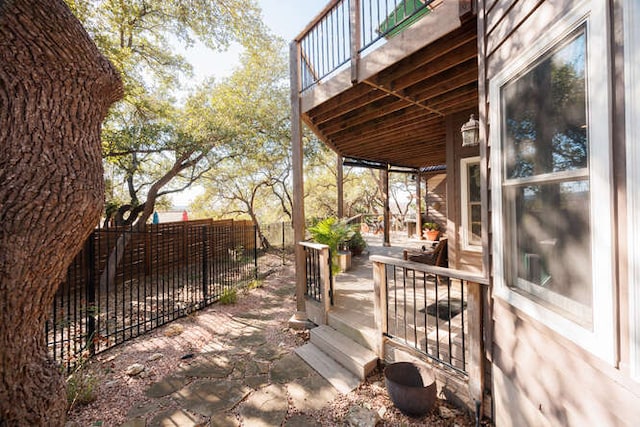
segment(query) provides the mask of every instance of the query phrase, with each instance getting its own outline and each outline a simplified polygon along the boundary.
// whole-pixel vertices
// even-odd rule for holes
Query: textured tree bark
[[[100,127],[110,105],[122,96],[122,84],[114,68],[99,52],[81,25],[62,1],[0,0],[0,425],[64,425],[66,401],[62,373],[49,358],[44,337],[44,326],[55,293],[69,264],[90,232],[98,222],[103,204],[103,181],[100,139]]]

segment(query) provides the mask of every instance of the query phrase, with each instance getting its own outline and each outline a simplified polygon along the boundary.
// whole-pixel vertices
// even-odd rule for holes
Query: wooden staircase
[[[323,325],[310,330],[310,342],[296,349],[296,353],[337,389],[340,393],[348,393],[357,387],[376,366],[378,359],[374,352],[357,343],[329,326]]]

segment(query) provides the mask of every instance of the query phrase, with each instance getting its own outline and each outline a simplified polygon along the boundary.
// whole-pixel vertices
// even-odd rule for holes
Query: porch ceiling
[[[450,114],[469,109],[478,109],[476,19],[471,19],[454,31],[364,81],[358,82],[345,91],[304,113],[302,118],[324,142],[342,156],[399,166],[415,168],[446,164],[446,138],[445,117]]]

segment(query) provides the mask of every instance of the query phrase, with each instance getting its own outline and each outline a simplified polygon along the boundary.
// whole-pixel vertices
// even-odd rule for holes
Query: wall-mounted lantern
[[[471,114],[469,121],[464,124],[461,128],[462,140],[462,147],[469,147],[474,146],[479,144],[479,121],[475,119],[474,114]]]

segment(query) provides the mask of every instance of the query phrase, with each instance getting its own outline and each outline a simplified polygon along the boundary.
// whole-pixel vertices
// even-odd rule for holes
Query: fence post
[[[254,234],[254,279],[258,280],[258,252],[257,243],[258,241],[257,236],[258,232],[258,228],[257,224],[253,224]]]
[[[203,299],[203,303],[206,303],[208,296],[208,284],[209,280],[208,275],[208,250],[207,227],[202,225],[202,285]]]
[[[387,292],[386,269],[385,264],[374,260],[373,265],[374,293],[374,316],[377,333],[376,334],[376,348],[378,356],[383,361],[385,357],[384,350],[384,336],[387,332],[388,328],[387,321]]]
[[[92,231],[85,243],[85,259],[87,272],[86,283],[87,306],[86,311],[86,321],[87,325],[86,342],[87,348],[93,357],[95,354],[95,349],[96,319],[97,311],[95,293],[95,281],[96,277],[95,270],[95,243],[96,231]]]
[[[285,223],[286,222],[282,221],[282,265],[285,265]]]

